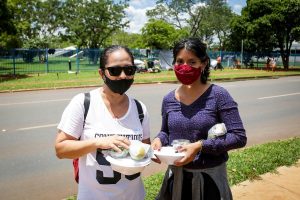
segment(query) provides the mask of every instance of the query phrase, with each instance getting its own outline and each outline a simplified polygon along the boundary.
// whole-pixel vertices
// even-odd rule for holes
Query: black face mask
[[[110,89],[111,90],[115,93],[117,93],[121,95],[123,94],[129,89],[132,84],[134,80],[135,79],[127,79],[113,80],[109,79],[106,75],[104,75],[105,77],[104,83],[105,81],[105,83]]]

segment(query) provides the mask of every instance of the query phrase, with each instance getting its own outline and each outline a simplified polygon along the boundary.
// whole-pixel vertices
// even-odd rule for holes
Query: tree
[[[156,2],[156,6],[154,9],[150,10],[147,11],[147,16],[151,18],[163,20],[171,24],[178,29],[183,30],[181,29],[186,29],[188,27],[190,32],[190,36],[196,36],[196,33],[200,26],[203,16],[202,9],[198,7],[202,7],[205,5],[200,2],[206,2],[203,0],[167,0],[157,0]]]
[[[124,10],[127,6],[126,2],[118,1],[121,3],[115,3],[111,0],[92,0],[88,1],[84,0],[67,0],[64,6],[63,13],[64,11],[64,18],[63,25],[66,29],[66,35],[78,45],[78,47],[100,48],[104,43],[105,40],[111,36],[111,34],[127,26],[129,21],[124,20],[125,16],[125,12]]]
[[[220,49],[223,49],[223,43],[229,32],[229,24],[233,14],[231,10],[228,6],[224,0],[170,0],[158,0],[155,8],[151,10],[147,11],[147,16],[151,18],[163,20],[173,25],[177,29],[181,30],[185,29],[189,37],[196,37],[200,38],[208,44],[212,43],[214,34],[218,37]]]
[[[5,49],[7,49],[19,46],[19,42],[15,36],[17,30],[13,23],[13,14],[10,7],[8,6],[7,1],[8,0],[2,0],[0,3],[0,48]]]
[[[13,17],[12,13],[9,9],[7,5],[7,0],[2,0],[0,3],[0,34],[4,33],[5,31],[8,34],[13,34],[17,31],[16,30],[14,26],[12,21]]]
[[[13,22],[17,30],[17,34],[21,41],[23,42],[29,39],[32,39],[38,37],[40,29],[39,30],[39,25],[37,22],[38,18],[37,11],[38,1],[40,0],[29,0],[25,1],[21,0],[8,0],[9,5],[11,6],[14,17]]]
[[[148,47],[156,49],[170,49],[173,45],[173,43],[177,40],[178,36],[178,33],[173,26],[166,22],[162,20],[160,20],[150,19],[145,25],[142,29],[142,34],[144,42],[146,45]]]
[[[126,46],[131,49],[142,48],[146,48],[146,45],[144,44],[143,37],[141,34],[133,33],[128,33],[123,31],[120,31],[113,33],[110,38],[107,42],[107,44],[117,44],[121,45]]]
[[[37,21],[36,22],[39,28],[39,35],[41,38],[45,38],[50,37],[54,35],[60,34],[63,30],[62,22],[65,16],[63,11],[64,1],[60,0],[50,0],[44,1],[40,0],[37,4],[36,13],[38,17]]]
[[[271,1],[257,0],[248,0],[247,5],[242,11],[241,21],[239,22],[245,24],[244,29],[245,29],[243,37],[247,40],[255,43],[254,47],[255,47],[260,51],[278,48],[280,52],[284,68],[286,71],[289,67],[289,59],[292,42],[300,39],[300,0],[275,0]],[[234,27],[241,26],[236,24]]]
[[[184,11],[186,7],[191,7],[193,3],[192,1],[188,1],[174,0],[170,1],[166,0],[158,0],[156,1],[156,5],[155,9],[147,10],[146,15],[151,18],[165,21],[169,23],[175,27],[179,29],[183,29],[184,25],[183,25],[186,21],[186,16],[181,15]]]
[[[228,6],[226,2],[222,0],[211,0],[209,1],[208,2],[208,6],[207,6],[205,11],[206,13],[203,24],[206,24],[207,30],[213,31],[213,32],[217,37],[219,41],[219,49],[223,50],[225,49],[224,42],[227,38],[230,32],[230,22],[234,15],[232,11]]]
[[[117,1],[120,3],[116,3],[112,0],[66,0],[63,9],[64,16],[63,17],[62,25],[65,29],[65,33],[63,37],[70,40],[77,44],[78,47],[86,47],[92,49],[98,49],[104,46],[106,42],[113,33],[117,31],[122,29],[128,25],[128,21],[124,20],[125,16],[125,11],[124,9],[128,6],[126,1]],[[99,51],[93,50],[89,50],[89,57],[95,65],[97,63],[99,55]]]
[[[23,43],[19,42],[19,45],[15,45],[12,47],[15,48],[21,46],[28,48],[45,48],[49,47],[50,43],[50,38],[54,36],[55,31],[56,31],[62,27],[59,24],[61,16],[61,6],[63,5],[63,1],[57,0],[50,0],[46,1],[42,0],[30,0],[26,1],[18,0],[8,0],[8,4],[13,14],[13,19],[12,21],[15,27],[16,31],[14,35],[15,40],[17,39]]]

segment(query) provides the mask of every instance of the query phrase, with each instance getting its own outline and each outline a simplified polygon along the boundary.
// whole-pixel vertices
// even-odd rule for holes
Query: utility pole
[[[243,63],[243,40],[242,38],[241,49],[241,67]]]

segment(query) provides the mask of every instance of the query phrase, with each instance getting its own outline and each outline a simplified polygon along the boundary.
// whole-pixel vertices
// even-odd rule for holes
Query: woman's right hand
[[[151,143],[151,146],[153,150],[160,150],[162,146],[161,140],[159,138],[155,138]]]
[[[128,149],[130,144],[130,142],[126,137],[115,135],[111,136],[98,138],[96,140],[96,147],[102,149],[112,149],[116,151],[117,152],[121,152],[122,150],[118,147],[124,147],[122,148]]]
[[[161,149],[162,145],[161,140],[159,138],[155,138],[151,143],[151,147],[153,150],[157,150],[159,151]],[[152,158],[153,161],[160,164],[161,162],[157,157],[156,158]]]

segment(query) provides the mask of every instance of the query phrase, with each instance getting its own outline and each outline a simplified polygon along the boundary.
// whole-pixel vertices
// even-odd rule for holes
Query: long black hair
[[[178,53],[183,49],[187,49],[185,50],[191,51],[199,58],[201,62],[207,62],[207,64],[201,74],[201,81],[204,85],[207,81],[210,73],[210,59],[206,51],[208,49],[207,48],[206,44],[201,41],[200,39],[196,38],[186,38],[176,43],[173,49],[173,59],[174,57],[173,64],[174,64],[176,60]]]
[[[99,68],[102,69],[104,69],[107,63],[108,58],[110,54],[118,50],[122,50],[121,49],[128,53],[128,55],[129,55],[131,59],[132,65],[134,65],[134,58],[132,52],[127,47],[119,45],[112,45],[104,49],[102,53],[101,52],[100,60],[100,64]]]

